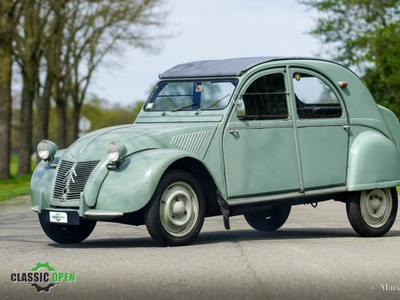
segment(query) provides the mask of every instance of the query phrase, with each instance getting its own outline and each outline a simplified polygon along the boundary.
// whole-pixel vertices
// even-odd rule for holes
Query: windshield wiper
[[[169,110],[165,110],[162,114],[163,116],[166,115],[167,112],[169,111],[174,112],[179,111],[183,109],[187,108],[196,104],[194,101],[193,103],[185,105],[175,109]]]
[[[202,107],[197,110],[195,114],[196,115],[198,115],[199,114],[201,110],[206,110],[212,107],[223,100],[227,97],[231,95],[229,94],[226,95],[220,99],[205,107]]]

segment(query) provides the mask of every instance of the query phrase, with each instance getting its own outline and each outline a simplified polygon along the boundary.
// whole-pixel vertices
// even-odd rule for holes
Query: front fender
[[[48,162],[41,161],[36,167],[32,175],[30,184],[31,196],[31,203],[32,207],[39,207],[39,202],[42,197],[46,198],[41,200],[47,202],[45,203],[50,203],[52,190],[52,184],[48,184],[53,182],[56,175],[56,168],[51,166]]]
[[[137,153],[126,159],[119,169],[109,171],[100,188],[97,199],[96,209],[103,210],[117,210],[125,213],[137,211],[145,206],[150,200],[161,178],[165,171],[172,163],[181,158],[186,157],[195,157],[184,151],[175,149],[154,149]]]
[[[392,187],[400,184],[400,152],[394,143],[389,139],[383,135],[377,132],[367,131],[358,135],[352,145],[349,153],[348,174],[347,184],[348,190],[353,191],[379,188]]]
[[[40,201],[42,201],[46,206],[50,206],[53,188],[53,184],[55,180],[56,174],[57,166],[62,156],[66,149],[63,149],[58,151],[53,161],[47,162],[43,160],[39,162],[34,171],[31,177],[30,185],[31,201],[32,207],[40,207]]]

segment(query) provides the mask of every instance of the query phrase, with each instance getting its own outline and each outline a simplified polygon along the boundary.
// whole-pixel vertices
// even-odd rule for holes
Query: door
[[[295,121],[297,129],[299,149],[301,160],[301,173],[304,190],[319,188],[341,186],[345,185],[346,177],[348,149],[348,141],[349,137],[347,130],[348,120],[344,106],[339,94],[334,85],[324,77],[316,73],[306,70],[296,69],[292,69],[291,74],[293,91],[292,96],[293,111],[296,111]]]
[[[300,191],[300,179],[295,137],[294,122],[290,115],[288,106],[287,77],[283,69],[279,70],[266,72],[253,76],[243,88],[239,99],[241,106],[231,116],[224,134],[223,148],[228,198],[237,198],[254,196],[279,192]]]

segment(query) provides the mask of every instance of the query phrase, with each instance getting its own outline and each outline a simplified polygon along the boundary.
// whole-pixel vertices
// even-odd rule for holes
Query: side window
[[[293,78],[293,84],[298,117],[301,119],[320,118],[337,118],[342,116],[342,108],[335,94],[327,84],[318,78],[312,75],[303,73],[294,73]]]
[[[281,73],[276,73],[263,76],[253,81],[242,96],[244,107],[238,111],[238,118],[242,120],[259,120],[282,119],[288,119],[288,111],[286,97],[286,91],[284,79],[284,75]]]

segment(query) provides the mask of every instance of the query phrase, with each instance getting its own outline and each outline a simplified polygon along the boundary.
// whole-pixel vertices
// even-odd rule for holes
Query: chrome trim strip
[[[115,211],[109,211],[103,210],[91,209],[87,211],[83,214],[89,219],[96,220],[110,220],[116,218],[121,217],[125,214],[123,212]]]
[[[123,212],[111,211],[105,211],[93,209],[85,212],[85,215],[88,216],[111,216],[118,217],[123,216],[124,213]]]
[[[245,204],[250,204],[262,202],[267,202],[279,200],[299,198],[303,197],[320,195],[333,193],[337,193],[344,192],[348,191],[346,186],[341,187],[337,187],[313,190],[302,192],[294,192],[275,195],[270,195],[250,197],[244,198],[245,197],[240,198],[230,199],[228,197],[228,202],[229,206],[233,206]]]

